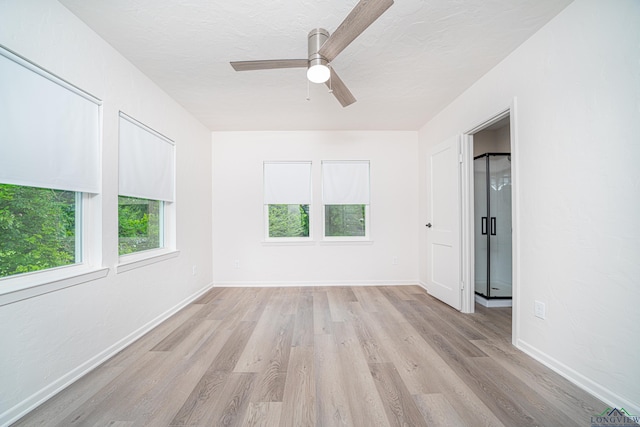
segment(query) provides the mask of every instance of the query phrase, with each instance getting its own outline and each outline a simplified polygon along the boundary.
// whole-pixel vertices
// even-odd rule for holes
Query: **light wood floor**
[[[227,425],[258,426],[516,426],[588,426],[592,415],[600,413],[608,407],[510,345],[511,308],[477,308],[475,315],[462,315],[429,296],[418,286],[387,287],[245,288],[215,288],[18,422],[16,425],[110,426],[220,426]]]

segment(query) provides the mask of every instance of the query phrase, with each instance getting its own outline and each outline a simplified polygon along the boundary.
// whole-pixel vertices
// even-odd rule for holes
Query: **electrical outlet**
[[[240,260],[236,259],[234,262],[234,267],[235,269],[239,269],[240,267]]]
[[[196,276],[197,272],[197,267],[198,266],[194,265],[192,267],[192,275],[195,276]]]
[[[395,255],[392,259],[392,265],[398,265],[398,257],[396,256]]]
[[[534,303],[534,315],[539,318],[541,319],[545,319],[546,315],[546,310],[544,302],[536,301]]]

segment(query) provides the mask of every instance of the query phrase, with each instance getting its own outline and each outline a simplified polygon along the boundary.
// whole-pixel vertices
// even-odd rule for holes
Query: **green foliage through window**
[[[366,205],[325,205],[325,236],[330,237],[337,237],[341,236],[350,237],[358,237],[366,235],[365,214],[366,216]]]
[[[118,211],[118,217],[119,255],[123,255],[162,247],[161,216],[162,202],[131,197],[119,196]]]
[[[309,237],[309,205],[298,205],[273,204],[268,205],[269,215],[269,237]]]
[[[76,192],[56,190],[4,184],[0,184],[0,277],[74,264],[81,248],[76,248],[76,201]]]

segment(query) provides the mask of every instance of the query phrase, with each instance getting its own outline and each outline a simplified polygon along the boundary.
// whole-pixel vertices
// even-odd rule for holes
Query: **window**
[[[310,238],[311,173],[311,162],[264,162],[264,188],[265,234],[267,240],[301,240]]]
[[[100,104],[99,100],[11,52],[0,48],[0,157],[0,278],[82,263],[87,264],[91,261],[83,241],[90,233],[95,241],[96,228],[89,226],[82,213],[89,208],[91,195],[99,193],[100,149]],[[36,280],[26,281],[24,288],[35,285]]]
[[[124,255],[136,252],[160,248],[164,246],[163,237],[163,227],[164,222],[162,218],[165,204],[161,201],[119,196],[118,201],[118,215],[119,255]]]
[[[324,238],[330,240],[365,240],[369,238],[369,201],[370,197],[369,176],[369,161],[322,161],[322,185],[324,212]]]
[[[366,205],[362,204],[357,204],[353,205],[325,205],[325,237],[332,237],[345,236],[354,237],[362,237],[366,236]]]
[[[174,142],[127,115],[120,112],[119,178],[118,229],[119,256],[145,251],[171,247],[171,242],[164,237],[173,229],[166,220],[168,210],[173,209],[174,191]]]
[[[0,277],[36,271],[82,262],[80,217],[81,193],[66,191],[4,184],[0,184],[0,230],[2,237],[0,244]]]

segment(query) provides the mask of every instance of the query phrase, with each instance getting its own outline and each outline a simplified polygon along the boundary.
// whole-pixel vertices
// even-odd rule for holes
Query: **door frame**
[[[474,254],[474,192],[473,135],[502,119],[509,116],[510,120],[510,143],[512,163],[512,304],[512,342],[514,346],[519,335],[518,323],[518,316],[520,312],[519,295],[519,221],[519,171],[517,129],[516,98],[513,98],[511,104],[488,118],[471,127],[462,134],[461,153],[462,157],[461,180],[462,211],[461,226],[461,278],[464,285],[462,293],[462,313],[475,313],[475,290],[473,284],[475,275]]]

